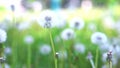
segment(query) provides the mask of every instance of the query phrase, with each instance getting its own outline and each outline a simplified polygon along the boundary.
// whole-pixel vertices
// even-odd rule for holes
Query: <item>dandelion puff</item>
[[[24,38],[24,42],[28,44],[32,44],[34,41],[34,40],[33,36],[29,35],[28,35]]]
[[[84,53],[85,52],[85,48],[83,44],[78,43],[74,45],[74,49],[78,52],[80,53]]]
[[[7,54],[11,54],[11,48],[10,47],[6,47],[4,51],[6,55]]]
[[[92,67],[93,68],[95,68],[94,62],[92,58],[93,58],[93,57],[91,53],[92,52],[88,52],[87,59],[89,60]]]
[[[41,46],[40,49],[40,53],[44,55],[46,55],[50,53],[51,52],[51,48],[50,45],[45,44]]]
[[[92,59],[93,57],[94,56],[90,53],[92,52],[88,52],[87,59]]]
[[[63,30],[61,34],[61,38],[64,40],[68,40],[73,39],[75,38],[75,34],[73,30],[68,28],[68,29]]]
[[[92,34],[91,38],[91,42],[95,44],[103,44],[107,42],[107,37],[104,33],[100,32],[96,32]]]
[[[69,25],[70,27],[76,29],[80,30],[80,29],[84,28],[85,24],[83,20],[84,19],[78,18],[74,18],[70,21]]]
[[[37,20],[39,25],[44,28],[51,28],[56,26],[57,22],[59,22],[58,18],[55,13],[56,12],[54,12],[51,10],[45,10],[41,12],[40,16]]]
[[[0,30],[0,43],[2,43],[6,41],[7,37],[7,35],[5,31],[1,29]]]

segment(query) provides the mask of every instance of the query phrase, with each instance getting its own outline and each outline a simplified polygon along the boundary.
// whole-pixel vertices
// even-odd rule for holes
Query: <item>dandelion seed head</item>
[[[44,55],[46,55],[50,53],[51,52],[51,48],[50,45],[45,44],[41,46],[40,49],[40,53]]]
[[[83,44],[78,43],[74,45],[74,49],[78,52],[80,53],[84,53],[85,52],[85,48]]]
[[[74,18],[70,21],[69,25],[70,27],[76,29],[80,30],[80,29],[84,28],[85,24],[83,20],[80,18]]]
[[[24,38],[24,42],[28,44],[32,44],[34,41],[34,40],[33,36],[29,35],[28,35]]]
[[[57,16],[55,12],[51,10],[45,10],[41,12],[40,16],[37,20],[39,25],[44,28],[49,28],[56,27],[56,26],[59,21]]]
[[[68,29],[63,30],[61,34],[61,38],[64,40],[68,40],[73,39],[75,38],[75,34],[73,30],[68,28]]]
[[[88,52],[87,59],[89,59],[89,60],[93,58],[93,57],[91,53],[92,52]]]
[[[107,37],[104,33],[100,32],[96,32],[92,34],[91,38],[91,42],[95,44],[103,44],[107,42]]]
[[[11,48],[10,47],[6,47],[4,51],[6,55],[7,54],[11,54]]]

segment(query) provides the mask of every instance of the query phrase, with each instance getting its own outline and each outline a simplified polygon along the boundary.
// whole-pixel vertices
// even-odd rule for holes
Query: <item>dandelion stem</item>
[[[98,59],[99,49],[97,47],[96,51],[96,55],[95,64],[95,68],[97,68],[98,64]]]
[[[28,68],[31,68],[31,47],[32,46],[28,45],[28,57],[27,61],[28,65]]]
[[[3,62],[2,64],[2,68],[5,68],[5,66]]]
[[[11,64],[12,68],[16,68],[15,67],[17,63],[17,54],[16,50],[17,52],[16,48],[17,42],[16,43],[16,38],[13,38],[12,45],[12,66]],[[16,34],[15,30],[16,32],[15,24],[16,26],[16,20],[14,12],[12,10],[12,21],[13,25],[12,26],[13,29],[12,33],[14,37]]]
[[[109,68],[112,68],[112,61],[110,61],[109,64]]]
[[[55,66],[55,68],[57,68],[57,58],[55,56],[55,51],[56,53],[53,41],[52,34],[50,30],[49,29],[50,39],[52,48],[54,60]]]
[[[94,63],[92,59],[90,59],[90,62],[92,66],[92,68],[96,68],[95,67]]]

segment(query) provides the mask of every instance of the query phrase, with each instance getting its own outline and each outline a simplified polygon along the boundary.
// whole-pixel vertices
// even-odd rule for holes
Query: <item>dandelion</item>
[[[0,43],[2,43],[6,41],[7,37],[7,35],[5,31],[1,29],[0,30]]]
[[[91,42],[95,44],[103,44],[107,42],[107,37],[104,33],[100,32],[96,32],[92,34],[91,38]]]
[[[6,55],[7,54],[11,54],[11,48],[10,47],[6,47],[4,51]]]
[[[58,22],[59,22],[58,18],[55,13],[56,12],[54,12],[50,10],[45,10],[41,12],[40,16],[37,20],[39,25],[42,27],[46,28],[50,28],[55,27]]]
[[[80,29],[84,28],[85,24],[83,20],[84,19],[78,18],[74,18],[70,21],[69,25],[70,27],[76,29],[80,30]]]
[[[85,48],[83,44],[78,43],[74,45],[74,49],[78,52],[80,53],[84,53],[85,52]]]
[[[95,68],[94,62],[92,58],[94,57],[92,55],[90,51],[87,56],[87,59],[90,61],[92,68]]]
[[[73,39],[75,38],[75,34],[73,30],[68,28],[68,29],[63,30],[61,34],[61,38],[64,40],[68,40]]]
[[[24,38],[24,42],[28,44],[32,44],[34,41],[34,40],[33,36],[29,35],[28,35]]]
[[[51,52],[51,48],[50,45],[45,44],[41,46],[40,49],[40,53],[44,55],[46,55],[50,53]]]
[[[27,57],[27,64],[28,68],[30,68],[31,64],[31,46],[28,46],[27,49],[28,50]],[[28,35],[24,38],[24,42],[29,45],[31,45],[34,41],[33,36],[29,35]]]

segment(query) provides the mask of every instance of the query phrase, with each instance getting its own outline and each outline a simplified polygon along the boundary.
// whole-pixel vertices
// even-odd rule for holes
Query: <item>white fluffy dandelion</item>
[[[74,45],[74,49],[78,52],[80,53],[84,53],[85,52],[85,48],[83,44],[78,43]]]
[[[64,40],[74,39],[75,38],[75,34],[73,30],[68,28],[68,29],[63,30],[61,34],[61,38]]]
[[[5,31],[1,29],[0,30],[0,43],[2,43],[6,41],[7,37],[7,35]]]
[[[51,28],[56,26],[59,21],[57,16],[56,13],[51,10],[45,10],[41,12],[40,16],[37,20],[39,25],[42,27],[47,28]]]
[[[40,49],[40,53],[46,55],[50,53],[51,52],[51,48],[50,45],[45,44],[41,46]]]
[[[24,42],[28,44],[32,44],[34,41],[34,40],[33,36],[29,35],[28,35],[24,38]]]
[[[76,29],[80,30],[80,29],[84,28],[85,24],[83,19],[79,18],[74,18],[70,21],[69,25],[70,27]]]
[[[91,42],[95,44],[102,44],[107,42],[107,37],[104,33],[100,32],[96,32],[92,34],[91,38]]]
[[[5,54],[11,54],[11,48],[10,47],[6,47],[4,50]]]

